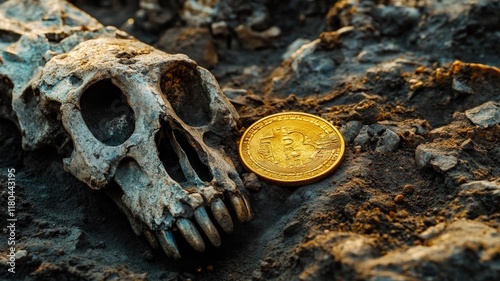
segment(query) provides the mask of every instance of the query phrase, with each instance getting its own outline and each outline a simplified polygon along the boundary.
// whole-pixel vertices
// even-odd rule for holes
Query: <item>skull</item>
[[[201,252],[205,250],[205,243],[199,231],[203,231],[211,244],[217,247],[221,244],[219,229],[231,234],[234,224],[224,202],[231,204],[239,221],[245,222],[253,219],[249,197],[230,158],[225,154],[221,144],[236,133],[237,113],[223,95],[214,77],[186,56],[167,54],[134,39],[118,38],[111,32],[92,33],[95,39],[85,40],[70,51],[51,57],[26,85],[16,85],[12,91],[12,106],[23,134],[23,145],[27,148],[39,147],[42,142],[64,147],[73,144],[68,157],[63,160],[65,169],[94,189],[105,189],[127,216],[136,234],[144,234],[153,247],[161,247],[172,258],[179,259],[180,255],[173,233],[178,231],[195,250]],[[24,88],[20,95],[19,87]]]

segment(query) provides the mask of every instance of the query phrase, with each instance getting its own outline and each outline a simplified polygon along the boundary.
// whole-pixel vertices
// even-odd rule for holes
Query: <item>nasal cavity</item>
[[[177,115],[188,125],[197,127],[206,125],[211,122],[210,99],[207,89],[203,86],[199,71],[193,66],[181,63],[170,69],[162,76],[161,83],[161,89],[163,94],[172,106]]]
[[[159,154],[159,157],[165,169],[172,179],[179,183],[186,183],[195,179],[190,178],[194,171],[201,181],[212,182],[213,176],[205,162],[200,159],[200,155],[190,143],[183,133],[176,129],[173,129],[168,122],[161,120],[161,128],[156,135],[155,139]]]
[[[187,156],[189,162],[191,166],[195,171],[199,178],[203,181],[208,182],[212,182],[213,176],[207,166],[200,158],[200,154],[193,147],[185,136],[178,130],[173,130],[175,139],[182,149]]]
[[[128,103],[127,98],[118,87],[114,85],[110,79],[104,79],[93,84],[85,90],[80,99],[80,107],[83,118],[87,126],[95,138],[106,145],[115,146],[122,144],[132,135],[135,129],[135,121],[134,112]]]

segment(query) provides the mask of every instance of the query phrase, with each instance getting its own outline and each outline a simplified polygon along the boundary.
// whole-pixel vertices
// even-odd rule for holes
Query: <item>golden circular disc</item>
[[[319,180],[330,174],[340,165],[345,153],[345,142],[339,130],[329,122],[319,117],[310,114],[298,112],[286,112],[268,116],[257,121],[247,129],[240,140],[239,149],[240,158],[246,169],[267,180],[283,185],[295,186],[311,183]]]

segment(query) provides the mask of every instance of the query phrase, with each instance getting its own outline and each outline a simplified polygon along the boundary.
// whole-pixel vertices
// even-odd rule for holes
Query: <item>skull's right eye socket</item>
[[[125,142],[133,133],[135,129],[135,120],[134,113],[127,101],[127,97],[122,92],[119,88],[112,83],[111,79],[105,79],[95,83],[85,90],[80,99],[80,107],[83,118],[87,126],[96,139],[107,145],[116,146]]]

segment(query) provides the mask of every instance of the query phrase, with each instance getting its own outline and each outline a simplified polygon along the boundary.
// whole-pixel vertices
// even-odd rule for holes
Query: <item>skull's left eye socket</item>
[[[128,103],[127,98],[118,87],[114,85],[110,79],[105,79],[95,83],[85,90],[80,99],[80,107],[83,118],[86,124],[96,139],[107,145],[116,146],[125,142],[133,133],[135,129],[135,121],[134,112]]]

